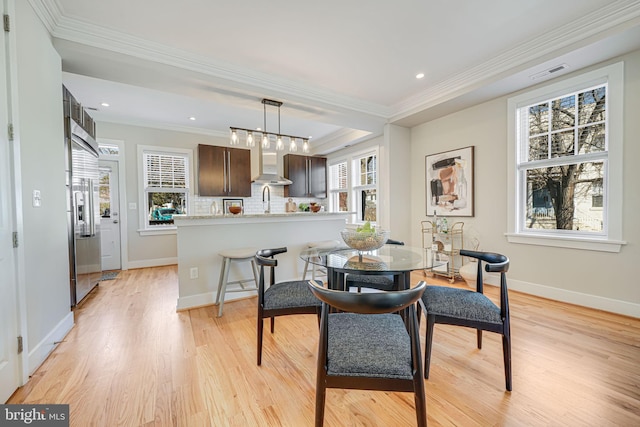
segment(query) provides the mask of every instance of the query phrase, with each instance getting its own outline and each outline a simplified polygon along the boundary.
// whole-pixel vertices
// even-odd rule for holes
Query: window
[[[337,160],[329,166],[329,186],[330,208],[331,212],[346,212],[350,211],[355,213],[354,223],[361,223],[368,221],[375,223],[377,219],[377,187],[378,179],[377,152],[358,153],[354,156]]]
[[[518,175],[524,186],[520,201],[523,205],[523,221],[522,228],[530,231],[541,230],[556,230],[573,231],[601,235],[604,231],[603,211],[593,211],[591,196],[596,187],[604,180],[608,160],[606,143],[607,127],[607,84],[593,87],[518,109],[519,131],[518,135],[520,152],[518,164]]]
[[[346,160],[330,166],[329,171],[330,180],[329,184],[330,210],[334,212],[347,212],[350,210],[349,205],[349,190],[348,169]]]
[[[173,214],[187,214],[189,204],[190,174],[190,166],[193,153],[189,150],[169,149],[161,147],[140,147],[139,151],[142,173],[142,189],[141,214],[142,230],[160,230],[174,227]]]
[[[356,210],[357,216],[356,222],[363,222],[365,221],[376,222],[377,218],[377,158],[376,154],[368,154],[353,160],[354,165],[355,177],[354,187],[355,199],[357,202]]]
[[[100,213],[102,218],[111,218],[111,183],[111,175],[112,173],[111,168],[106,168],[100,167],[99,172],[99,197]]]
[[[613,219],[621,215],[621,168],[622,63],[554,84],[509,100],[510,124],[513,128],[510,155],[515,161],[512,166],[514,194],[510,203],[510,241],[525,242],[513,236],[536,238],[535,244],[566,246],[558,241],[564,240],[573,242],[568,246],[589,249],[588,244],[576,245],[578,239],[584,242],[619,239],[621,235]],[[598,250],[609,250],[598,244]]]

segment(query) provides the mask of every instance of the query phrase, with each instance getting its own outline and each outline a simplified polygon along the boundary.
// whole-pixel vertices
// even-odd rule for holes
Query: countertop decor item
[[[224,214],[230,214],[237,215],[243,211],[243,199],[223,199]]]
[[[293,202],[292,198],[289,198],[287,203],[285,205],[285,211],[288,213],[296,212],[297,210],[297,204],[294,202]]]
[[[313,204],[310,206],[310,210],[315,213],[320,211],[321,207],[319,204]]]

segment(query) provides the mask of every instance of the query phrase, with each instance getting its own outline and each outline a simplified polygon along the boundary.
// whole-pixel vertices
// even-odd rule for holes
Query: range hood
[[[253,179],[254,183],[274,185],[288,185],[292,184],[292,181],[279,175],[278,174],[278,156],[276,151],[265,151],[260,146],[259,175]]]

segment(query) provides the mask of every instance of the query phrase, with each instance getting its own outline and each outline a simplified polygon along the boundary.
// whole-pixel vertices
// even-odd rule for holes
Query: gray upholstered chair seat
[[[348,287],[369,287],[381,290],[394,290],[394,285],[393,276],[389,275],[366,275],[348,274],[346,277],[346,282]]]
[[[484,294],[469,290],[440,286],[427,286],[422,298],[427,314],[434,314],[440,316],[448,316],[475,321],[481,321],[499,324],[503,322],[501,316],[500,308],[489,299]]]
[[[314,296],[308,286],[308,281],[290,281],[275,284],[269,287],[264,293],[264,309],[278,309],[298,307],[321,306],[321,301]]]
[[[329,315],[328,326],[327,374],[334,375],[378,377],[408,379],[413,378],[410,337],[400,316],[396,314],[372,314],[334,313]]]

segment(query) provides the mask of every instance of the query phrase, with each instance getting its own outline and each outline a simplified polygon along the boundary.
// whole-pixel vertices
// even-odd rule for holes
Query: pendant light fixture
[[[247,147],[254,147],[256,138],[260,141],[263,149],[270,149],[271,140],[276,141],[275,149],[279,151],[283,150],[285,146],[285,140],[289,140],[289,151],[293,152],[297,152],[298,148],[298,140],[302,141],[302,150],[305,154],[309,152],[309,138],[297,136],[282,134],[280,128],[280,108],[283,104],[282,102],[268,99],[262,99],[264,118],[264,127],[260,130],[254,130],[236,127],[230,127],[231,134],[230,137],[230,145],[238,145],[244,135]],[[275,133],[267,131],[266,116],[266,105],[278,107],[278,132]]]

